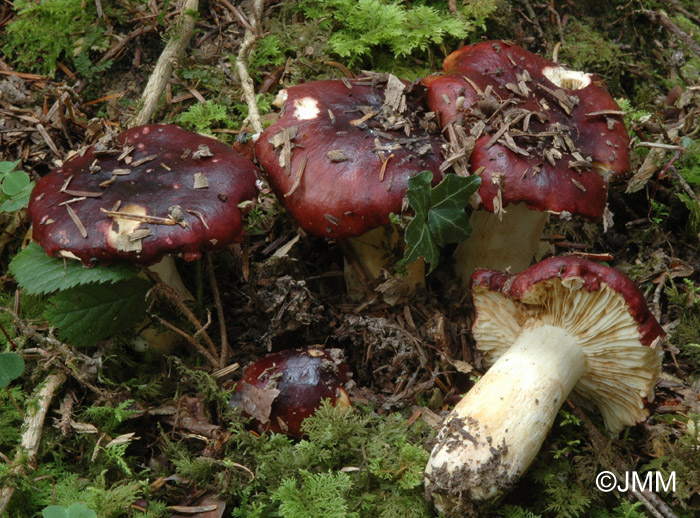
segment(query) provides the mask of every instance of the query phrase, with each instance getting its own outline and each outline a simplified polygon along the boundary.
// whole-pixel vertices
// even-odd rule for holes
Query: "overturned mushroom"
[[[574,257],[548,259],[515,276],[492,270],[477,270],[472,277],[472,292],[476,313],[472,335],[490,368],[447,417],[425,471],[426,490],[437,508],[447,516],[466,516],[496,501],[512,487],[533,461],[563,402],[567,398],[582,406],[599,410],[607,427],[613,434],[648,417],[646,402],[653,400],[653,387],[660,372],[662,352],[658,342],[665,334],[648,309],[642,294],[629,278],[614,269]]]
[[[471,173],[481,175],[482,181],[471,220],[472,233],[469,239],[458,246],[455,255],[457,272],[466,288],[474,268],[509,269],[514,273],[524,270],[531,262],[549,213],[567,217],[577,215],[596,222],[602,219],[606,205],[608,181],[629,170],[628,136],[618,106],[597,76],[567,69],[514,45],[499,40],[474,44],[455,51],[445,59],[443,74],[426,78],[429,108],[439,113],[442,126],[449,135],[463,136],[457,144],[469,156]]]
[[[439,136],[430,134],[422,127],[431,124],[419,118],[423,110],[420,102],[409,100],[407,84],[393,76],[380,80],[376,77],[353,80],[332,80],[311,82],[291,87],[281,92],[282,113],[277,121],[261,135],[256,144],[257,156],[273,190],[295,220],[307,233],[347,243],[348,251],[356,255],[369,280],[379,279],[399,238],[397,231],[389,225],[390,213],[400,213],[409,178],[426,169],[433,172],[434,184],[442,178],[439,168],[441,162]],[[425,283],[422,261],[409,266],[409,275],[397,289],[399,295],[412,291],[416,286]],[[351,293],[356,289],[350,279],[346,264],[346,277]]]
[[[341,349],[299,349],[287,350],[270,354],[251,364],[246,370],[231,400],[231,405],[242,410],[252,417],[252,424],[260,432],[267,431],[286,434],[295,438],[301,438],[303,434],[301,425],[304,419],[314,414],[324,399],[329,399],[333,405],[344,408],[350,408],[350,401],[345,387],[350,377]]]

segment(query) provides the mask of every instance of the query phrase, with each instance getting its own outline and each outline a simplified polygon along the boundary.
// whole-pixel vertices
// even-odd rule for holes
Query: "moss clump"
[[[90,64],[87,55],[91,49],[105,50],[109,42],[105,35],[105,30],[98,18],[94,2],[85,2],[81,0],[46,0],[39,2],[28,0],[15,0],[14,5],[18,15],[7,25],[6,32],[7,42],[2,48],[21,68],[42,74],[53,75],[58,59],[64,56],[78,67],[80,72],[84,74],[90,71]]]
[[[181,445],[170,444],[169,456],[175,464],[178,475],[200,485],[216,485],[216,489],[235,502],[236,507],[233,516],[251,518],[274,516],[293,518],[333,517],[338,518],[426,518],[432,515],[422,496],[422,474],[429,454],[422,446],[427,431],[419,423],[408,428],[405,418],[398,414],[380,416],[368,409],[354,408],[346,412],[325,403],[303,426],[309,438],[295,443],[284,435],[272,434],[257,437],[236,424],[222,460],[193,456]]]

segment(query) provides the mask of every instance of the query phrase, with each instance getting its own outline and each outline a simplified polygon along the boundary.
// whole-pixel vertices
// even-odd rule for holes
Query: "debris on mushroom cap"
[[[333,405],[348,408],[350,403],[345,387],[349,381],[350,375],[341,350],[337,349],[298,349],[272,353],[251,364],[244,373],[231,400],[231,405],[236,408],[240,408],[253,418],[253,426],[259,430],[285,434],[299,439],[303,434],[301,427],[302,421],[313,414],[324,399],[329,399]]]
[[[302,228],[308,232],[323,237],[342,239],[356,236],[389,223],[389,213],[400,213],[409,177],[427,169],[433,172],[435,185],[441,178],[440,137],[432,114],[427,114],[420,100],[412,100],[411,86],[393,76],[382,74],[373,74],[363,78],[311,82],[286,88],[280,118],[260,136],[256,143],[256,154],[273,190]]]
[[[428,88],[427,101],[430,109],[438,112],[443,128],[457,127],[470,139],[461,145],[469,155],[472,173],[481,174],[480,206],[492,212],[500,209],[495,205],[523,202],[533,209],[558,213],[566,212],[599,221],[605,208],[608,180],[629,170],[628,134],[621,117],[622,112],[601,81],[595,75],[571,71],[514,45],[500,41],[490,41],[470,45],[455,51],[445,59],[443,75],[424,78]],[[491,181],[498,175],[503,175],[502,181]]]
[[[537,318],[547,323],[564,327],[578,338],[586,358],[586,371],[573,389],[572,399],[583,406],[599,408],[608,429],[616,433],[625,427],[644,420],[649,415],[644,403],[653,399],[653,387],[661,368],[661,349],[657,343],[666,335],[648,308],[642,293],[631,279],[615,269],[575,257],[554,257],[541,262],[516,276],[493,270],[477,270],[472,277],[472,293],[476,310],[473,333],[488,365],[493,364],[516,339],[523,324],[531,318]]]
[[[172,125],[154,124],[131,128],[110,141],[101,142],[70,159],[43,177],[34,188],[29,202],[29,213],[33,226],[33,238],[52,256],[70,253],[87,265],[125,260],[144,266],[155,264],[166,254],[181,254],[187,260],[197,259],[203,251],[214,251],[241,239],[244,234],[240,204],[255,197],[257,170],[254,164],[217,140],[189,132]]]

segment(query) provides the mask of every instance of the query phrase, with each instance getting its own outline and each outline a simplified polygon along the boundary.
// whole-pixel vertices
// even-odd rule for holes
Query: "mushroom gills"
[[[432,495],[436,508],[448,516],[464,516],[466,506],[490,505],[513,486],[535,458],[561,405],[585,371],[585,356],[575,337],[561,328],[532,319],[525,323],[520,334],[510,349],[504,353],[481,379],[466,395],[447,418],[426,468],[426,489]]]

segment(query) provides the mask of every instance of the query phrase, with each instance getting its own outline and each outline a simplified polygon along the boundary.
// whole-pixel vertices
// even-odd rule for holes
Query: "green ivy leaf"
[[[43,509],[42,514],[42,518],[97,518],[96,513],[84,504],[80,503],[74,503],[68,507],[57,505],[52,505]]]
[[[23,358],[19,354],[13,353],[2,353],[0,356],[0,389],[4,389],[15,379],[19,378],[24,372],[25,366]]]
[[[83,267],[80,262],[48,256],[38,244],[32,242],[9,263],[9,271],[18,282],[21,287],[31,294],[47,294],[57,291],[66,290],[78,285],[94,283],[113,283],[132,278],[138,273],[138,269],[130,265],[113,265],[109,267],[97,266],[90,268]]]
[[[422,256],[430,266],[429,274],[438,264],[440,248],[450,243],[458,243],[467,239],[471,232],[468,215],[465,210],[473,193],[478,189],[481,179],[477,176],[462,177],[452,174],[447,174],[438,185],[432,188],[432,172],[426,170],[408,179],[407,197],[415,215],[406,228],[404,239],[407,245],[406,251],[399,265],[410,264]]]
[[[431,171],[425,170],[412,177],[408,180],[407,195],[409,203],[415,214],[416,218],[423,219],[427,217],[431,202],[431,184],[433,176]]]
[[[83,346],[93,345],[101,340],[132,328],[146,317],[146,295],[151,286],[150,282],[145,279],[135,277],[110,284],[85,284],[58,293],[49,299],[49,305],[45,312],[45,316],[51,324],[57,327],[62,338],[76,345]]]
[[[429,227],[424,220],[416,216],[411,221],[407,226],[405,232],[404,237],[407,247],[404,256],[398,264],[405,265],[412,263],[422,257],[431,265],[430,273],[439,260],[439,249],[435,242]]]

